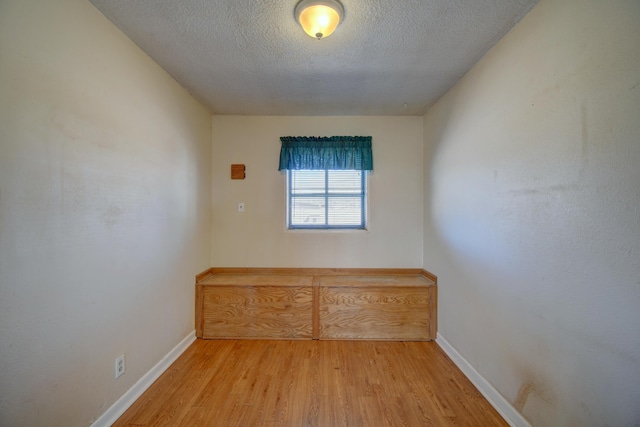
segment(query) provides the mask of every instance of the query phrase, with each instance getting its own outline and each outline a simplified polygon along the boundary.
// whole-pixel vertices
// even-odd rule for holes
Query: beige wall
[[[213,116],[213,213],[212,266],[288,267],[420,267],[422,263],[422,233],[423,219],[422,184],[423,178],[422,117],[276,117]],[[328,136],[333,135],[369,135],[373,137],[374,171],[369,178],[369,230],[365,232],[294,232],[285,230],[285,175],[278,172],[280,136]],[[243,163],[247,166],[246,180],[230,180],[230,167],[231,163]],[[244,213],[239,213],[236,206],[243,201],[247,207]]]
[[[210,265],[210,114],[120,32],[86,0],[4,0],[0,2],[0,426],[87,426],[193,330],[193,275]],[[126,352],[127,374],[114,380],[114,358]]]
[[[504,39],[425,115],[425,217],[424,266],[439,276],[439,331],[468,361],[535,426],[631,426],[640,423],[640,27],[640,1],[542,0]]]
[[[543,1],[423,118],[407,117],[243,117],[210,115],[87,2],[70,0],[5,0],[0,2],[0,425],[88,425],[193,329],[193,275],[209,266],[326,267],[425,267],[440,276],[439,325],[441,334],[534,425],[632,425],[640,421],[640,341],[637,330],[640,325],[640,167],[639,85],[640,4],[636,1]],[[370,229],[366,232],[289,232],[285,230],[285,179],[277,170],[280,135],[373,135],[375,172],[370,177]],[[120,353],[127,353],[127,374],[114,381],[113,361]],[[247,164],[246,180],[229,180],[230,163]],[[237,213],[238,201],[247,204],[245,213]]]

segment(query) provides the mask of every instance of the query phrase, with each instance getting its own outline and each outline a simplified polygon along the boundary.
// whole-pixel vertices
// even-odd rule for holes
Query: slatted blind
[[[354,170],[288,170],[288,189],[289,203],[288,216],[289,228],[313,228],[322,229],[341,228],[364,229],[366,216],[366,171]]]

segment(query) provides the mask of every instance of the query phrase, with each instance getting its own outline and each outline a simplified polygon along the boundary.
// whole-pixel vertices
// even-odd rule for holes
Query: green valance
[[[373,170],[372,150],[371,146],[372,136],[343,136],[321,137],[296,137],[288,136],[280,138],[282,145],[280,155],[279,170]]]

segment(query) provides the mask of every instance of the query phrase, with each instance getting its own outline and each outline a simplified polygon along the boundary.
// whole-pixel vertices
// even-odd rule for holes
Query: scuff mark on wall
[[[115,205],[110,205],[104,213],[103,216],[103,221],[107,227],[111,227],[118,223],[119,219],[122,215],[123,211],[122,207]]]
[[[534,386],[532,382],[528,382],[522,384],[518,391],[516,398],[513,404],[516,409],[521,413],[532,391]]]
[[[562,193],[571,191],[575,191],[580,188],[577,183],[564,185],[562,184],[556,185],[552,185],[536,187],[528,188],[523,188],[505,191],[502,193],[515,196],[545,195],[549,195],[547,194],[558,192]]]
[[[549,395],[546,388],[537,381],[530,379],[523,382],[519,389],[513,404],[515,409],[522,413],[527,403],[533,400],[537,400],[538,403],[543,402],[550,406],[554,406],[554,400]]]

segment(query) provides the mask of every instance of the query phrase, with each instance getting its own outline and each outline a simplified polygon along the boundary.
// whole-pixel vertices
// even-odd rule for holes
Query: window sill
[[[363,229],[318,229],[296,228],[286,228],[284,233],[309,233],[314,234],[318,233],[323,234],[327,233],[332,234],[336,233],[340,234],[363,233],[368,233],[369,231],[367,228]]]

